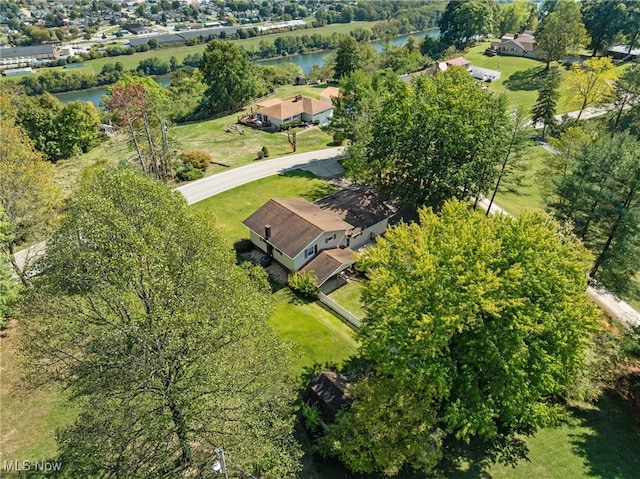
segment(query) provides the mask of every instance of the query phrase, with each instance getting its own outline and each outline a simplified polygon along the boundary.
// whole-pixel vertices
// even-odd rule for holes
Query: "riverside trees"
[[[486,441],[495,456],[509,462],[527,451],[517,434],[531,435],[538,427],[555,422],[559,412],[558,400],[564,397],[583,369],[585,349],[599,316],[585,294],[590,255],[573,236],[543,214],[525,214],[517,220],[501,215],[486,218],[456,200],[444,204],[440,217],[429,210],[420,209],[420,223],[397,225],[360,256],[360,265],[367,275],[362,298],[366,315],[359,333],[362,357],[372,363],[372,371],[353,385],[353,405],[349,411],[341,412],[321,443],[321,449],[340,458],[353,472],[396,474],[403,466],[427,471],[439,461],[447,437],[465,441],[477,438]]]
[[[230,476],[252,474],[267,478],[291,478],[298,468],[299,450],[292,438],[291,389],[286,382],[286,350],[265,321],[269,311],[269,288],[261,271],[236,265],[231,248],[226,245],[210,219],[190,210],[182,196],[127,167],[103,171],[80,186],[59,229],[49,241],[31,303],[29,327],[25,329],[24,346],[38,380],[59,382],[70,389],[79,409],[78,421],[58,434],[66,477],[112,476],[125,477],[211,477],[215,447],[224,447]]]

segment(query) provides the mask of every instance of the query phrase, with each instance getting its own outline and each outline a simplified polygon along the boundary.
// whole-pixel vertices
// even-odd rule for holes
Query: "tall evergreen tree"
[[[535,124],[539,122],[543,123],[542,137],[544,138],[548,128],[554,128],[557,124],[555,117],[557,105],[559,98],[559,93],[558,89],[560,82],[560,75],[556,66],[541,73],[543,75],[542,84],[539,90],[538,97],[532,111],[532,120]]]
[[[601,133],[573,154],[568,174],[558,180],[554,195],[550,202],[551,209],[559,220],[571,220],[574,232],[596,256],[590,275],[601,280],[614,291],[623,292],[628,288],[631,278],[640,268],[640,165],[637,160],[640,155],[640,143],[628,133],[617,133],[612,136]]]

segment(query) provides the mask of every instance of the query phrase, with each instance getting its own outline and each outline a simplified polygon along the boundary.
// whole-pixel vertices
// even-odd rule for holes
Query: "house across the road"
[[[313,123],[323,125],[327,125],[333,114],[333,106],[331,102],[311,98],[297,95],[286,99],[280,99],[274,98],[266,100],[257,104],[258,109],[255,113],[256,120],[263,124],[270,125],[272,129],[278,130],[286,126],[302,123]]]
[[[393,215],[393,210],[379,200],[375,194],[364,188],[342,190],[312,203],[300,198],[271,199],[242,223],[250,230],[250,238],[253,244],[290,271],[314,271],[318,280],[318,287],[355,263],[354,249],[360,246],[386,231],[389,217]]]

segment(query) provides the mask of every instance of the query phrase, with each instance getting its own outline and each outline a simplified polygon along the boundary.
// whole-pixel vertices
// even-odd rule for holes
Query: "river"
[[[314,64],[321,66],[326,63],[326,57],[334,51],[323,51],[268,60],[261,60],[253,63],[260,65],[278,65],[287,62],[296,64],[307,74],[311,69]],[[56,94],[55,96],[65,103],[76,101],[84,102],[88,101],[93,103],[99,105],[102,98],[107,92],[107,87],[102,87],[86,90],[82,90]],[[410,35],[403,35],[391,39],[389,43],[394,46],[403,46],[411,35],[417,40],[420,40],[428,35],[434,37],[440,36],[438,30],[430,30]],[[165,87],[171,83],[170,75],[154,78]],[[380,52],[386,45],[386,41],[377,41],[370,44]]]

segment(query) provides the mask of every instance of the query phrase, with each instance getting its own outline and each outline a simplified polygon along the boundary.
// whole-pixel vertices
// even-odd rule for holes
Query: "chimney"
[[[266,224],[265,227],[265,238],[267,241],[270,237],[271,233],[271,226],[268,224]]]

